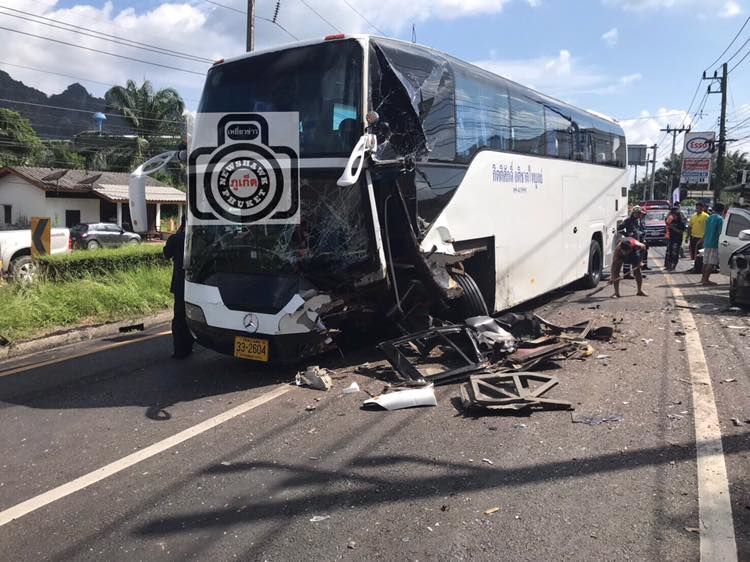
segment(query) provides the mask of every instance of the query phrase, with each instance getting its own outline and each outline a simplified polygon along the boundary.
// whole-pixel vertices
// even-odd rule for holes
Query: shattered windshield
[[[338,170],[302,170],[301,199],[302,218],[300,225],[208,225],[191,227],[188,236],[188,250],[190,261],[187,276],[189,281],[213,285],[221,274],[255,274],[302,275],[315,283],[318,288],[335,288],[343,284],[351,284],[353,275],[360,275],[372,271],[375,252],[371,250],[371,231],[367,199],[360,184],[343,188],[336,185]]]
[[[454,79],[448,60],[436,53],[420,47],[378,38],[371,40],[369,72],[369,107],[378,113],[381,119],[379,126],[379,159],[386,159],[409,156],[417,159],[446,160],[451,162],[455,157]]]

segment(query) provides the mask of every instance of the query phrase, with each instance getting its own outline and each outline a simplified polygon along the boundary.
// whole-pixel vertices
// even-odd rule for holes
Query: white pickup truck
[[[0,274],[10,277],[17,281],[27,281],[33,278],[35,267],[31,257],[31,229],[22,230],[0,230]],[[70,231],[66,228],[52,228],[51,233],[51,254],[58,254],[70,252]]]
[[[741,247],[747,245],[747,240],[740,238],[740,232],[750,229],[750,208],[746,207],[729,207],[725,215],[719,242],[719,250],[720,272],[725,275],[730,275],[729,259],[732,254]]]

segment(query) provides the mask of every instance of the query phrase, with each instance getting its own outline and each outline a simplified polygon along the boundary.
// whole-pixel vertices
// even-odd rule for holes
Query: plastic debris
[[[330,375],[327,374],[327,370],[323,369],[318,366],[308,366],[304,372],[298,372],[295,378],[296,386],[301,386],[305,385],[315,389],[327,391],[331,388],[333,384]]]
[[[350,549],[355,549],[357,544],[355,541],[349,541],[347,545],[347,548]]]
[[[685,529],[687,532],[694,533],[700,533],[700,529],[695,527],[685,527]]]
[[[725,327],[729,329],[740,329],[738,330],[750,329],[750,327],[746,326],[739,326],[729,325]]]
[[[522,429],[522,428],[526,428],[528,427],[527,424],[522,423],[518,423],[513,425],[513,428]]]
[[[343,390],[343,394],[354,394],[360,391],[360,388],[357,382],[352,382],[350,386],[344,389]]]
[[[313,411],[316,409],[316,405],[312,404],[306,406],[305,410],[308,411]]]
[[[652,338],[641,338],[641,340],[644,344],[648,346],[649,345],[654,341]]]
[[[735,382],[738,380],[735,378],[727,378],[729,379],[724,379],[720,382],[723,383],[730,383]]]
[[[597,360],[603,359],[607,359],[611,357],[610,355],[605,354],[601,354],[596,357]]]
[[[486,463],[490,465],[494,465],[494,462],[491,460],[487,458],[482,458],[481,460]]]
[[[387,410],[394,410],[422,406],[436,406],[437,403],[434,392],[434,386],[430,384],[420,388],[413,388],[388,392],[364,401],[363,406],[379,406]]]
[[[738,427],[742,426],[742,423],[739,418],[734,417],[730,419],[734,425]]]
[[[312,517],[309,521],[315,523],[323,521],[329,519],[330,517],[329,515],[317,516],[317,515]]]
[[[500,509],[500,507],[491,507],[493,508],[486,509],[484,512],[485,515],[490,515],[499,511]]]

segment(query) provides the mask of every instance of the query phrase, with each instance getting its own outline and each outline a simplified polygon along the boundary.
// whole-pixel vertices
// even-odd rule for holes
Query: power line
[[[736,34],[724,50],[711,64],[706,67],[706,72],[717,63],[731,47],[737,39],[747,25],[750,20],[750,15],[744,22],[740,29]]]
[[[344,3],[358,15],[369,25],[376,31],[380,34],[387,37],[387,35],[371,22],[361,13],[353,6],[347,0],[343,0]]]
[[[89,114],[93,111],[89,110],[76,109],[50,105],[3,98],[0,98],[0,102],[12,103],[53,109],[76,112]],[[180,124],[184,124],[184,121],[166,120],[153,118],[139,117],[140,120],[147,121],[155,121],[165,123]],[[121,118],[125,118],[122,114],[110,113],[104,113],[104,115]]]
[[[115,84],[100,81],[53,71],[46,69],[42,69],[8,62],[0,60],[0,66],[7,66],[19,68],[33,71],[45,74],[51,74],[79,81],[102,85],[110,88],[114,86]],[[199,100],[188,98],[182,98],[183,100],[195,102],[197,103]]]
[[[304,0],[298,0],[319,17],[323,21],[331,27],[338,33],[342,33],[343,32],[318,12]]]
[[[278,27],[294,39],[299,41],[299,38],[293,34],[280,24],[278,22],[271,19],[256,15],[256,19],[258,19],[272,24]],[[245,15],[246,15],[246,11],[224,4],[210,0],[203,0],[204,2],[232,11]]]
[[[748,56],[750,56],[750,50],[748,50],[748,51],[728,72],[728,74],[735,70],[735,69],[743,63]]]
[[[174,51],[153,45],[142,43],[112,35],[107,34],[76,25],[60,22],[35,14],[0,5],[1,9],[17,12],[19,14],[12,14],[4,12],[0,12],[0,14],[47,26],[77,34],[134,48],[136,48],[160,54],[197,62],[212,63],[211,59],[177,51]],[[36,21],[41,20],[47,21]]]
[[[197,75],[205,76],[205,72],[199,72],[145,60],[100,50],[55,39],[26,32],[6,27],[0,26],[0,30],[3,30],[48,41],[89,51],[144,64]]]

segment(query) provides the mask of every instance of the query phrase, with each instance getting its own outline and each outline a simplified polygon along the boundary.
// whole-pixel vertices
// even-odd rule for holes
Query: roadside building
[[[79,223],[112,222],[128,229],[130,223],[128,185],[129,174],[124,173],[15,166],[0,167],[0,225],[26,225],[32,216],[51,217],[54,227],[71,227]],[[152,232],[160,232],[162,213],[176,216],[176,224],[180,223],[186,203],[186,193],[152,178],[147,178],[146,197],[148,205],[148,229]]]

